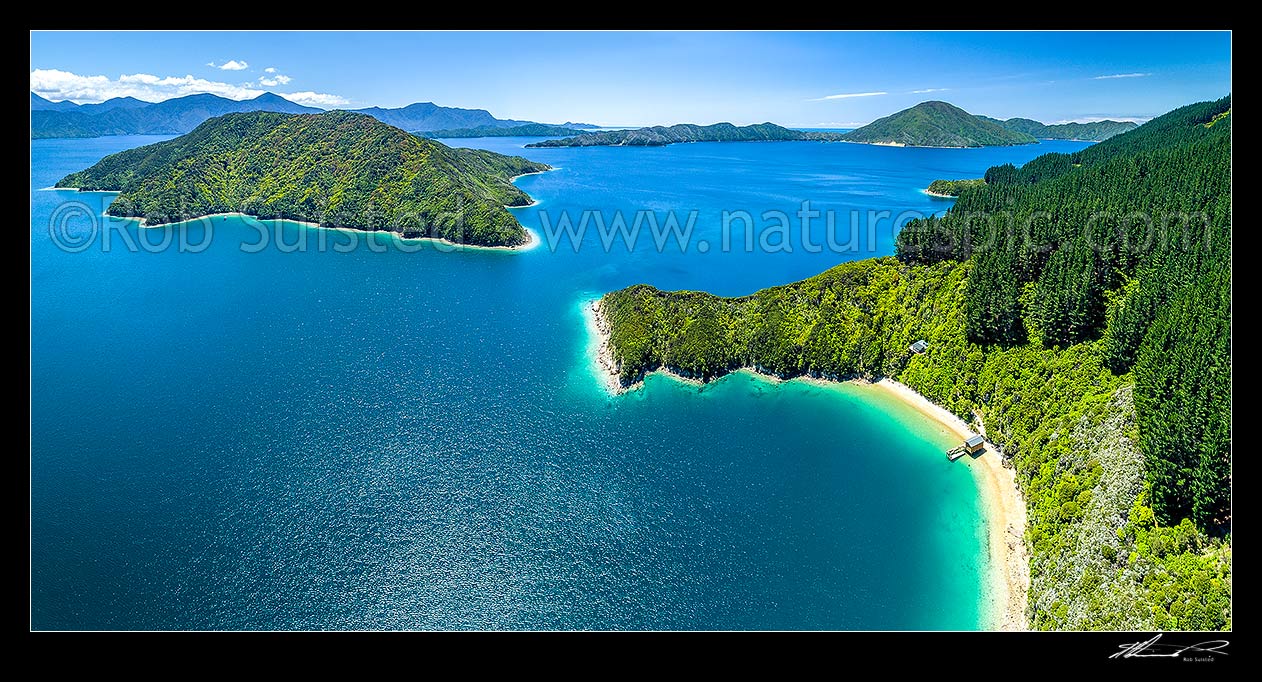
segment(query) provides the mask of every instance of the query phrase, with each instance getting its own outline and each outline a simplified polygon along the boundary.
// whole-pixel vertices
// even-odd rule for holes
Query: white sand
[[[557,170],[561,170],[558,168],[552,168],[542,171],[538,171],[525,173],[510,177],[509,180],[510,183],[514,181],[519,178],[531,175],[536,175],[545,173]]]
[[[143,228],[162,228],[193,223],[218,217],[234,217],[247,218],[263,223],[287,222],[311,229],[317,229],[341,231],[359,234],[384,234],[400,241],[409,243],[424,242],[438,243],[451,247],[451,250],[478,250],[520,252],[529,251],[542,245],[542,238],[529,228],[522,226],[527,235],[527,242],[516,246],[487,246],[457,243],[441,238],[422,237],[416,238],[404,237],[398,233],[386,231],[374,231],[338,226],[323,226],[312,222],[284,219],[263,219],[237,212],[211,214],[175,223],[148,224],[143,218],[113,216],[114,219],[135,221]]]
[[[618,369],[609,346],[609,328],[600,309],[599,298],[584,303],[582,310],[589,337],[589,355],[595,359],[595,371],[603,388],[611,395],[617,395],[627,390],[620,382]]]

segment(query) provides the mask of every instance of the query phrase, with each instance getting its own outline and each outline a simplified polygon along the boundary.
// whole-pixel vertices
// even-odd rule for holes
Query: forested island
[[[949,103],[940,101],[927,101],[880,119],[843,135],[843,140],[862,143],[901,146],[957,147],[1006,146],[1036,143],[1036,139],[1027,133],[1010,130],[994,121],[975,116]]]
[[[397,232],[407,237],[426,237],[479,246],[518,246],[527,242],[530,236],[504,207],[528,205],[532,199],[509,181],[518,175],[549,170],[548,165],[482,150],[456,149],[406,132],[367,115],[336,111],[316,114],[234,113],[212,118],[182,137],[113,154],[87,169],[61,178],[56,187],[121,192],[108,209],[109,215],[140,218],[150,225],[183,221],[214,214],[237,212],[265,219],[286,219],[361,230]]]
[[[942,197],[958,197],[963,191],[985,185],[985,179],[971,179],[951,180],[940,179],[932,181],[926,191],[932,195]]]
[[[896,256],[845,263],[807,280],[735,298],[637,285],[604,295],[598,308],[613,360],[624,387],[658,368],[707,381],[743,367],[778,376],[896,378],[967,421],[978,415],[987,435],[1010,459],[1027,502],[1031,584],[1025,616],[1036,629],[1231,629],[1231,270],[1231,119],[1229,98],[1183,107],[1078,153],[1042,155],[1022,167],[993,167],[943,217],[912,221],[897,236]],[[928,350],[914,354],[908,345],[923,338]]]
[[[667,127],[657,126],[636,129],[586,133],[578,136],[555,140],[547,140],[525,145],[529,148],[607,146],[663,146],[671,144],[693,142],[801,141],[838,141],[842,139],[841,133],[807,132],[789,129],[772,123],[737,126],[730,123],[719,123],[712,125],[679,124]]]
[[[560,136],[573,136],[585,134],[586,130],[546,124],[532,123],[523,125],[506,127],[496,126],[480,126],[467,128],[440,129],[419,133],[429,138],[467,138],[490,137],[537,137]]]

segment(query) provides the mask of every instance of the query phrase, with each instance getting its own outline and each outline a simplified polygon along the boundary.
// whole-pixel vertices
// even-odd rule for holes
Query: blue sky
[[[203,90],[239,99],[268,90],[323,108],[403,105],[419,101],[487,110],[499,117],[558,123],[568,120],[613,125],[774,121],[789,126],[844,127],[862,124],[927,99],[944,99],[975,113],[1003,118],[1019,116],[1050,122],[1104,118],[1148,118],[1189,102],[1217,98],[1231,91],[1231,35],[1225,32],[628,32],[348,33],[320,32],[32,32],[31,37],[31,89],[49,98],[90,102],[124,94],[154,101]]]

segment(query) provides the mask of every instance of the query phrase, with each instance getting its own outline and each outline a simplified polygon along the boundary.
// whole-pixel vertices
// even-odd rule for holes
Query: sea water
[[[605,393],[594,375],[582,303],[636,282],[736,295],[810,276],[842,261],[892,253],[893,227],[856,252],[810,251],[791,233],[790,250],[721,248],[724,211],[796,213],[803,204],[839,215],[941,211],[949,204],[921,192],[933,178],[977,177],[992,165],[1085,146],[1068,142],[970,151],[808,143],[690,144],[656,148],[524,149],[520,137],[449,141],[523,155],[560,169],[516,181],[540,204],[513,212],[546,243],[519,253],[409,245],[389,235],[357,235],[353,248],[317,248],[318,229],[226,217],[156,231],[98,217],[113,196],[40,190],[109,154],[164,137],[32,141],[31,298],[31,610],[35,629],[323,629],[327,628],[514,629],[969,629],[979,627],[985,521],[968,467],[946,462],[942,430],[873,387],[771,382],[742,372],[702,388],[653,375],[642,389],[615,397]],[[697,213],[691,245],[707,240],[711,250],[656,248],[651,239],[606,249],[599,238],[549,244],[547,226],[583,214]]]

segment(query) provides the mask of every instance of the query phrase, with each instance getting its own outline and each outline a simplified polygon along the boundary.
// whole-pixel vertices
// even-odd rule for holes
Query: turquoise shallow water
[[[36,191],[114,151],[156,138],[33,141],[31,249],[32,285],[32,625],[47,628],[202,628],[965,629],[979,626],[977,566],[984,550],[975,486],[966,468],[946,463],[938,429],[865,387],[770,383],[743,373],[702,388],[652,376],[644,390],[610,399],[592,378],[580,302],[634,282],[735,294],[804,277],[862,253],[688,253],[582,247],[512,253],[402,249],[391,237],[375,236],[346,253],[284,247],[326,233],[289,224],[275,227],[262,251],[244,254],[240,244],[259,241],[255,223],[231,217],[211,222],[212,245],[199,253],[128,251],[119,241],[168,235],[199,244],[206,225],[146,231],[129,224],[106,224],[114,248],[102,249],[100,234],[80,253],[57,249],[48,222],[85,234],[88,222],[63,207],[74,199],[99,212],[110,195]],[[517,181],[542,203],[516,212],[525,224],[543,233],[541,211],[698,209],[697,234],[717,236],[720,210],[795,210],[804,198],[823,208],[937,211],[946,207],[918,191],[936,177],[975,177],[990,165],[1083,146],[1073,142],[988,150],[906,150],[835,144],[693,144],[654,149],[521,150],[524,139],[486,139],[460,143],[525,154],[563,169]],[[891,251],[878,235],[876,253]]]

